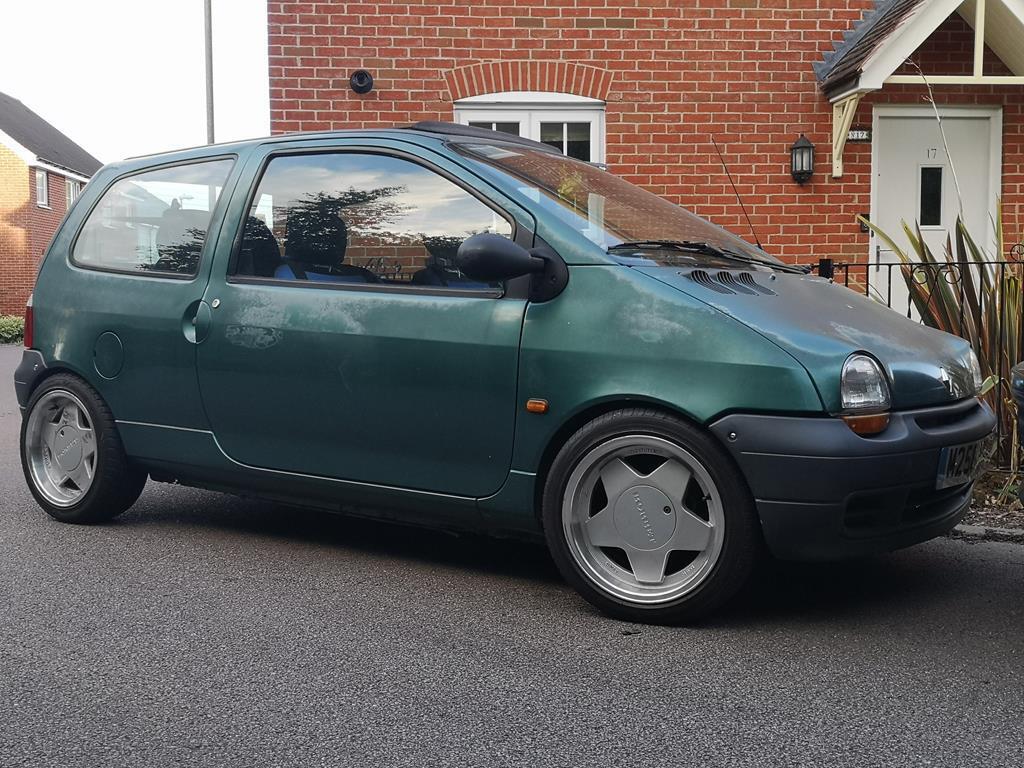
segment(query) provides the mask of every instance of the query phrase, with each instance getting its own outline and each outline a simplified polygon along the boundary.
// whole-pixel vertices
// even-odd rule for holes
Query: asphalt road
[[[900,553],[841,565],[771,565],[731,609],[698,629],[653,628],[616,622],[595,613],[561,582],[544,551],[536,547],[404,529],[152,483],[133,509],[113,524],[81,528],[54,523],[36,507],[23,484],[16,445],[20,417],[9,381],[21,350],[0,346],[0,766],[481,766],[684,765],[698,761],[710,766],[1024,766],[1024,545],[940,540]]]

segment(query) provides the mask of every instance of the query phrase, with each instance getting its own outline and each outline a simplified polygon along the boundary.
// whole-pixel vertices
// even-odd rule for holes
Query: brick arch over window
[[[445,72],[444,77],[453,101],[464,98],[492,93],[515,91],[555,92],[606,100],[612,81],[612,72],[597,67],[561,61],[491,61],[463,66]]]

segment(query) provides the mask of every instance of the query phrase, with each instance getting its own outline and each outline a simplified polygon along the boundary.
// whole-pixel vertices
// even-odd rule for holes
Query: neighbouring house
[[[99,161],[18,100],[0,92],[0,314],[21,314],[34,283],[40,259],[68,208],[92,175],[102,166]]]
[[[748,229],[712,141],[718,141],[765,249],[790,260],[892,260],[892,255],[857,222],[860,214],[893,231],[902,220],[919,221],[929,240],[943,242],[958,212],[958,186],[968,226],[986,237],[1000,197],[1010,243],[1024,231],[1024,0],[702,0],[698,3],[673,0],[490,0],[427,2],[292,2],[268,0],[271,119],[274,133],[401,124],[421,120],[453,120],[543,140],[578,158],[606,164],[610,170],[749,237]],[[797,184],[790,148],[804,136],[814,147],[813,174]],[[349,79],[359,69],[374,77],[371,91],[358,94]],[[935,109],[943,116],[945,139],[939,132]]]

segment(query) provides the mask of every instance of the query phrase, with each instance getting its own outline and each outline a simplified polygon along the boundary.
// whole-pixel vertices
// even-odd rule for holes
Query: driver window
[[[460,244],[470,236],[484,231],[511,237],[510,222],[451,181],[430,170],[402,158],[366,153],[322,153],[275,157],[267,166],[247,216],[235,274],[277,279],[335,283],[368,283],[475,290],[496,289],[501,285],[472,281],[456,269],[453,259]]]

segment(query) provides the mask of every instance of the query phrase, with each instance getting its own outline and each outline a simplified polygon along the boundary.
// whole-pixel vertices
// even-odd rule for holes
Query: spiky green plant
[[[907,285],[912,303],[925,324],[959,336],[970,342],[980,362],[985,382],[982,394],[1001,415],[1002,443],[999,447],[999,459],[1016,473],[1019,466],[1020,447],[1016,427],[1016,407],[1012,398],[1008,379],[1011,367],[1024,355],[1024,325],[1022,289],[1024,263],[1012,260],[1003,265],[993,265],[1005,252],[1001,202],[998,202],[994,221],[996,256],[988,255],[958,217],[952,238],[947,238],[943,254],[937,256],[924,240],[919,227],[901,223],[910,248],[901,246],[896,239],[865,219],[861,219],[899,258],[901,272]]]

